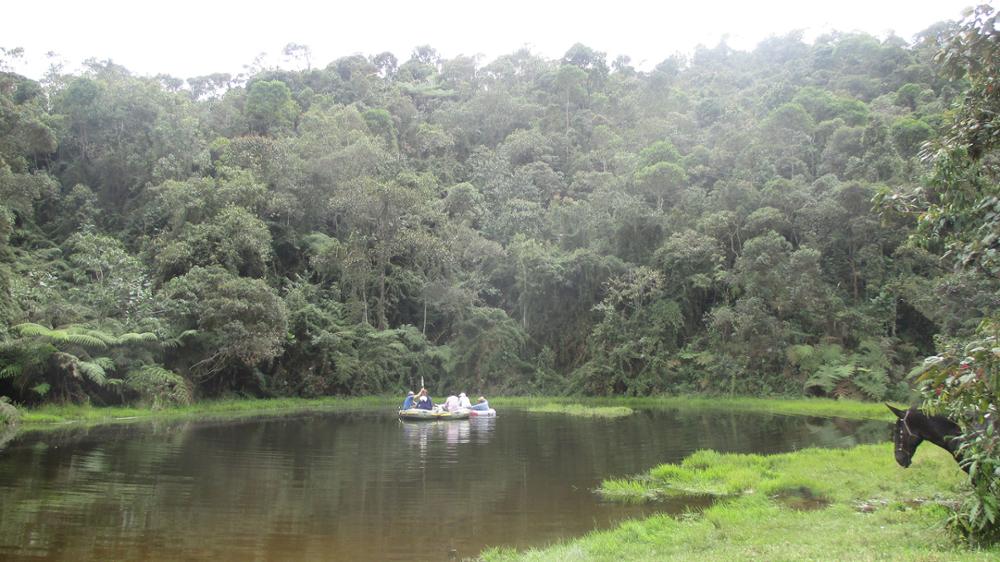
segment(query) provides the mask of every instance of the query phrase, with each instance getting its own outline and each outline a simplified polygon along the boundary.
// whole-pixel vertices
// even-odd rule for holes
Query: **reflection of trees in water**
[[[0,545],[32,545],[32,553],[55,555],[60,552],[83,553],[86,558],[100,558],[99,549],[111,546],[93,540],[93,530],[114,528],[127,534],[148,524],[148,514],[163,504],[165,488],[149,485],[175,457],[171,450],[182,444],[188,423],[163,424],[119,425],[26,433],[17,436],[0,458],[0,495],[5,499],[0,505]],[[118,557],[118,553],[106,552],[102,556]],[[0,559],[4,551],[0,546]]]
[[[18,433],[18,429],[15,427],[7,427],[0,430],[0,451],[1,453],[6,446]]]
[[[220,424],[175,424],[110,427],[14,440],[0,456],[0,545],[36,545],[39,555],[94,558],[251,558],[326,559],[335,545],[338,557],[372,559],[372,552],[391,553],[409,547],[436,557],[454,546],[465,557],[484,544],[509,544],[583,533],[591,528],[603,509],[589,492],[602,478],[635,475],[663,462],[678,461],[696,449],[770,452],[810,445],[847,445],[857,441],[886,439],[882,422],[847,427],[831,420],[745,414],[700,413],[679,415],[661,411],[641,411],[621,421],[512,413],[508,416],[464,421],[407,423],[368,414],[287,418]],[[420,510],[429,505],[433,515]]]

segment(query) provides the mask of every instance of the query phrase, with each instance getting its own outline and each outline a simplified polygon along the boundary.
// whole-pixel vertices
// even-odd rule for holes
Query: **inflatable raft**
[[[425,421],[442,420],[461,420],[470,418],[470,410],[461,410],[453,412],[420,409],[412,408],[405,410],[400,410],[398,414],[400,419],[405,420],[416,421],[427,420]]]
[[[497,414],[495,409],[491,408],[487,410],[469,410],[469,415],[472,417],[495,417]]]

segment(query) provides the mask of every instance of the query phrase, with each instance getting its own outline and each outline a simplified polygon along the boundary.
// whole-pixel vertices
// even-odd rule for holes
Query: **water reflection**
[[[663,462],[678,461],[697,449],[769,453],[811,446],[843,446],[886,439],[887,423],[864,424],[786,416],[699,414],[647,411],[620,420],[591,420],[505,410],[503,417],[441,422],[403,422],[380,412],[304,416],[225,423],[193,423],[114,426],[40,436],[19,435],[0,455],[0,559],[94,560],[261,559],[330,560],[443,560],[452,549],[458,557],[475,556],[485,545],[535,546],[615,524],[623,518],[646,515],[652,508],[601,503],[591,491],[603,478],[633,475]],[[655,508],[678,513],[691,505],[682,500]]]

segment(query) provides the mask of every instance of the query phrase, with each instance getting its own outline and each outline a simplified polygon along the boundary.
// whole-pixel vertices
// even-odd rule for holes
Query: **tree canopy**
[[[774,393],[907,399],[912,384],[906,375],[940,338],[968,338],[996,308],[995,142],[992,14],[981,11],[968,23],[940,23],[914,43],[837,31],[807,43],[795,35],[772,38],[747,53],[722,45],[667,59],[647,73],[579,43],[553,61],[523,50],[487,62],[463,56],[448,60],[426,45],[401,62],[389,53],[341,58],[323,66],[304,45],[289,44],[284,51],[291,68],[257,68],[250,76],[142,77],[109,62],[90,61],[75,75],[55,70],[41,82],[0,72],[0,392],[22,403],[56,400],[165,403],[231,394],[266,396],[401,392],[423,381],[434,391],[576,392],[637,395],[664,392]],[[150,335],[100,351],[87,343],[88,336]],[[937,258],[948,251],[976,271],[953,271]]]

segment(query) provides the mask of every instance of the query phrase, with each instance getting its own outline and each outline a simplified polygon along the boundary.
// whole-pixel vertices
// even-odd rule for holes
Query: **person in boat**
[[[449,412],[453,412],[460,409],[460,402],[459,397],[452,395],[446,399],[444,405],[444,409]]]
[[[415,408],[427,410],[433,410],[433,403],[430,397],[426,388],[422,388],[418,394],[415,400]]]
[[[414,397],[415,395],[413,391],[409,391],[402,405],[401,410],[406,410],[412,408],[414,404]]]
[[[459,407],[462,408],[468,409],[472,407],[471,401],[463,391],[458,397],[459,403]]]
[[[481,396],[477,399],[477,404],[470,406],[472,410],[482,411],[486,411],[490,409],[489,404],[485,397]]]

